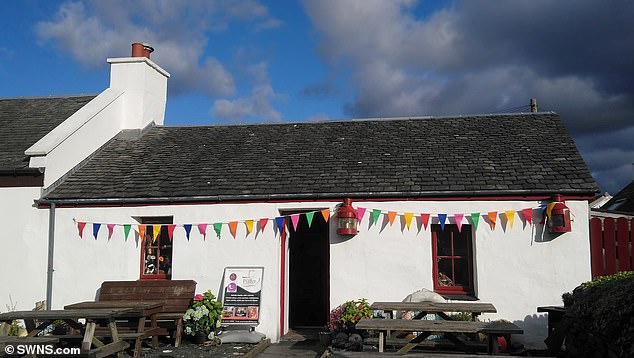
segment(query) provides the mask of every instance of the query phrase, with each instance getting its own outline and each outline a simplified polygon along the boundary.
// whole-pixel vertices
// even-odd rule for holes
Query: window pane
[[[437,244],[437,256],[452,256],[452,247],[451,236],[449,230],[447,230],[444,232],[441,231],[436,233],[437,237],[436,246]]]
[[[455,279],[455,285],[460,286],[469,287],[469,277],[468,258],[461,258],[459,259],[454,259]]]
[[[462,233],[454,232],[454,255],[459,256],[468,256],[469,252],[470,239],[469,239],[471,231],[469,225],[462,225]]]
[[[444,258],[438,258],[438,273],[437,282],[438,286],[454,286],[452,270],[452,260],[448,258],[442,259]]]

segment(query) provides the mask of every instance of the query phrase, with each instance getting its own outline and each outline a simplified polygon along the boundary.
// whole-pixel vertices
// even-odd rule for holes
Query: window
[[[167,224],[172,224],[174,217],[143,217],[139,219],[140,223],[146,225],[146,230],[145,235],[142,239],[141,250],[141,270],[140,279],[170,279],[172,272],[172,242],[169,240]],[[153,234],[154,225],[161,225],[156,241]]]
[[[437,224],[431,225],[433,260],[434,290],[439,293],[445,294],[471,295],[474,293],[473,286],[473,259],[472,236],[471,225],[462,225],[461,232],[458,231],[457,225],[451,224],[446,224],[444,230]]]

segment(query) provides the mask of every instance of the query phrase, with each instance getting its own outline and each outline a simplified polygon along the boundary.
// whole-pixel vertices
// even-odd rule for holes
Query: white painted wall
[[[590,279],[590,255],[587,218],[588,214],[587,203],[582,201],[567,201],[574,219],[572,231],[548,242],[535,241],[534,230],[541,230],[541,225],[523,227],[521,219],[516,215],[514,227],[503,230],[501,222],[493,232],[485,221],[481,221],[474,238],[477,294],[481,301],[494,303],[499,314],[484,314],[481,319],[506,319],[515,322],[527,331],[519,340],[534,346],[546,337],[546,315],[537,316],[536,306],[561,303],[561,294]],[[273,218],[282,210],[334,208],[338,202],[313,202],[309,203],[268,203],[99,208],[57,208],[53,307],[93,298],[103,280],[134,280],[139,278],[140,248],[136,246],[132,235],[128,242],[123,242],[123,230],[118,226],[111,240],[107,242],[107,229],[103,226],[97,241],[92,238],[92,227],[86,226],[83,239],[79,239],[73,218],[81,221],[111,223],[135,223],[132,217],[145,216],[173,216],[175,224],[226,222],[234,220]],[[402,231],[399,217],[392,227],[368,226],[369,211],[360,224],[360,233],[351,239],[344,240],[335,234],[333,224],[330,231],[331,287],[330,305],[334,307],[347,300],[364,297],[372,301],[402,300],[406,295],[421,288],[433,289],[431,267],[431,237],[429,229],[417,232],[418,225]],[[232,239],[227,226],[223,226],[222,239],[218,241],[210,224],[205,241],[194,226],[189,243],[181,226],[174,233],[173,279],[195,279],[198,283],[197,292],[211,289],[215,294],[220,290],[223,268],[227,266],[265,266],[260,331],[276,341],[279,337],[280,238],[273,233],[274,222],[270,221],[264,233],[245,238],[245,226],[240,224],[236,240]],[[518,210],[528,207],[538,207],[540,203],[532,201],[492,201],[446,202],[396,201],[392,202],[356,202],[354,206],[402,212],[461,213]]]
[[[48,211],[34,208],[33,199],[39,197],[40,187],[28,187],[26,188],[0,188],[0,226],[2,230],[2,237],[0,241],[0,312],[6,312],[11,300],[15,304],[15,308],[19,310],[29,310],[35,307],[35,302],[46,299],[47,235]]]

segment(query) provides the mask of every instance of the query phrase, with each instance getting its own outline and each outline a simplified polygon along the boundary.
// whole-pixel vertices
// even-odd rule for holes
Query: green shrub
[[[564,295],[564,299],[567,303],[567,311],[565,317],[569,324],[568,333],[566,337],[566,349],[572,357],[634,357],[634,272],[622,272],[611,276],[602,277],[583,284],[573,290],[572,295]]]

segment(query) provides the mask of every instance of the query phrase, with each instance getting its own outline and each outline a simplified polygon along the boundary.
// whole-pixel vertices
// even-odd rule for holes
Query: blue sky
[[[572,1],[520,0],[516,1],[340,0],[273,1],[239,0],[41,1],[0,1],[3,23],[0,33],[0,97],[98,93],[108,86],[109,70],[105,58],[129,56],[132,41],[150,42],[156,49],[151,58],[171,73],[165,125],[203,125],[217,123],[251,123],[285,121],[309,121],[384,116],[451,115],[526,110],[529,98],[536,97],[541,109],[559,112],[601,188],[614,193],[634,178],[634,40],[634,6],[632,2]]]

